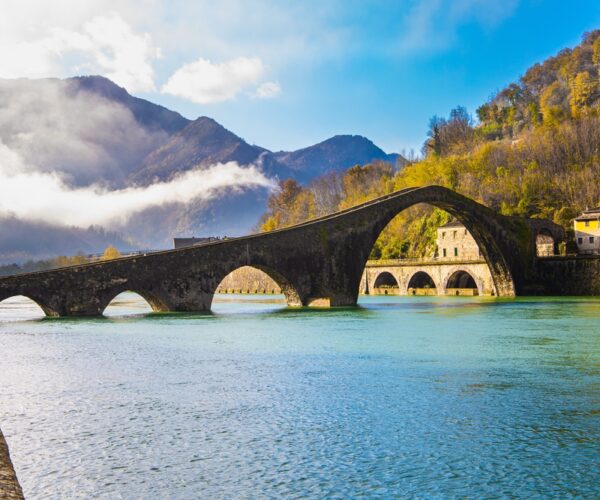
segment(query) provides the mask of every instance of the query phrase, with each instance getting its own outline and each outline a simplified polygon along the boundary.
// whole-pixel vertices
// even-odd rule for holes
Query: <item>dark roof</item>
[[[220,240],[219,237],[191,237],[187,238],[174,238],[174,248],[180,248],[199,244],[208,243]]]
[[[582,214],[575,218],[576,221],[593,220],[600,219],[600,207],[599,207],[589,210],[583,211]]]
[[[455,221],[451,221],[439,227],[442,228],[463,228],[465,227],[464,224],[457,220],[453,220]]]

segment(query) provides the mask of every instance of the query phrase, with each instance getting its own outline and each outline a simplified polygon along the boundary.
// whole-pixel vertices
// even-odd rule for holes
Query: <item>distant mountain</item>
[[[84,76],[65,79],[0,79],[0,167],[9,165],[14,161],[28,173],[52,173],[61,179],[67,190],[91,186],[109,191],[137,186],[148,186],[157,181],[167,181],[192,169],[207,168],[217,163],[236,162],[243,167],[255,164],[268,177],[282,180],[291,177],[305,184],[328,171],[342,171],[354,165],[379,160],[401,163],[402,158],[394,154],[387,154],[365,137],[345,135],[336,136],[313,146],[290,152],[272,152],[259,146],[250,144],[209,117],[204,116],[192,121],[164,107],[134,96],[108,79],[100,76]],[[265,210],[269,192],[267,187],[222,188],[210,199],[197,199],[188,204],[178,203],[162,204],[132,215],[119,224],[99,230],[65,227],[17,219],[10,212],[0,213],[0,261],[47,257],[57,254],[91,253],[101,251],[110,243],[123,250],[131,248],[165,248],[173,236],[241,235],[249,232]]]
[[[387,154],[368,139],[362,136],[354,135],[337,135],[333,137],[315,145],[292,152],[274,152],[273,157],[277,163],[284,165],[292,171],[295,178],[304,182],[330,171],[343,171],[357,164],[363,165],[376,160],[382,160],[395,164],[400,160],[401,164],[404,160],[399,154]]]
[[[276,176],[281,179],[291,177],[301,182],[307,182],[318,176],[331,171],[342,171],[357,164],[363,165],[376,160],[388,161],[394,164],[403,163],[404,159],[399,154],[387,154],[366,137],[349,135],[338,135],[313,146],[290,152],[281,151],[274,153],[255,145],[251,145],[209,117],[200,117],[175,134],[165,144],[149,154],[143,161],[141,168],[130,176],[130,180],[137,184],[148,184],[156,180],[167,180],[177,174],[196,167],[206,167],[221,162],[235,161],[242,165],[256,163],[269,175]]]

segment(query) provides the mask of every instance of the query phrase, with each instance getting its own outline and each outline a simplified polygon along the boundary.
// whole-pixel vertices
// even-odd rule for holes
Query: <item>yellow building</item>
[[[574,228],[577,247],[580,254],[585,254],[600,255],[600,208],[594,208],[596,209],[586,211],[574,220]]]

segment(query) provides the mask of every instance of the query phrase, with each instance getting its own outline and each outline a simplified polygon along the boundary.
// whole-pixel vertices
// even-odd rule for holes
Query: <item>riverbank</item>
[[[23,493],[18,481],[11,461],[7,444],[1,431],[0,432],[0,498],[7,500],[12,500],[23,499]]]

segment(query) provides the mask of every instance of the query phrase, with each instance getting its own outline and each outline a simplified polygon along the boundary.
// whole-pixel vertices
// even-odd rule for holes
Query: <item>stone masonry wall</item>
[[[531,290],[531,293],[550,295],[600,295],[600,256],[580,256],[576,257],[552,257],[539,259],[536,266],[537,276],[540,288],[536,290]]]

